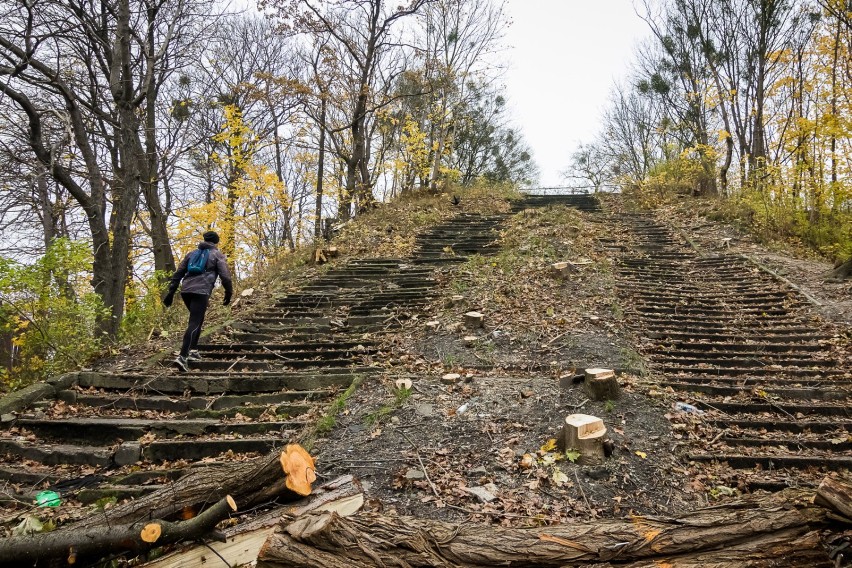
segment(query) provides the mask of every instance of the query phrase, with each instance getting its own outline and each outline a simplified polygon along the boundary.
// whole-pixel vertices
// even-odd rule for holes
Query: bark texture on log
[[[483,567],[490,566],[537,567],[590,566],[616,560],[621,564],[638,560],[637,566],[665,566],[665,559],[677,560],[676,566],[764,566],[771,561],[773,566],[827,566],[828,559],[812,529],[825,521],[826,511],[803,503],[801,509],[766,501],[744,501],[733,505],[700,510],[675,519],[636,517],[626,520],[604,520],[593,523],[533,528],[507,528],[490,525],[456,524],[410,518],[363,514],[344,519],[333,513],[313,514],[278,528],[261,550],[258,567],[319,567],[330,568],[388,566],[433,567]],[[792,558],[799,564],[785,563]]]
[[[852,482],[846,482],[829,476],[823,479],[818,488],[814,500],[815,504],[831,509],[850,522],[852,522]]]
[[[852,277],[852,259],[850,259],[845,262],[841,264],[832,271],[829,276],[834,279],[839,280],[844,280]]]
[[[93,527],[76,531],[62,530],[29,536],[0,539],[0,558],[4,566],[20,563],[32,565],[34,561],[67,556],[72,549],[77,556],[83,556],[128,550],[141,551],[190,538],[198,538],[211,532],[217,523],[226,518],[236,507],[231,497],[226,497],[193,519],[177,523],[160,520],[135,522],[130,524]]]
[[[201,467],[162,489],[94,515],[64,530],[78,530],[82,528],[110,524],[127,524],[147,519],[168,518],[181,513],[186,506],[199,510],[230,495],[245,509],[255,504],[268,501],[282,494],[292,495],[290,500],[297,500],[299,496],[290,492],[286,486],[286,476],[282,470],[281,457],[279,451],[254,460]]]
[[[798,531],[783,531],[765,535],[744,543],[736,543],[724,549],[648,560],[627,564],[618,564],[618,568],[782,568],[834,568],[834,562],[829,559],[823,550],[818,532],[812,531],[800,536]],[[611,564],[598,564],[599,568],[614,566]]]
[[[359,481],[351,475],[345,475],[337,478],[314,489],[311,495],[263,514],[248,521],[223,530],[224,542],[212,542],[201,545],[194,543],[145,564],[146,568],[173,568],[202,567],[210,565],[211,552],[223,560],[222,566],[241,566],[255,561],[261,547],[284,515],[297,516],[314,511],[325,511],[332,510],[344,516],[348,516],[358,510],[363,504],[363,490]]]

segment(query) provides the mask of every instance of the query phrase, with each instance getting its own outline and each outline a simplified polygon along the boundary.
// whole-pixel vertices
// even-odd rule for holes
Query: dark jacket
[[[205,241],[198,244],[198,249],[210,249],[209,255],[204,273],[195,275],[187,275],[187,269],[190,258],[194,251],[186,255],[173,275],[169,287],[169,293],[173,295],[182,282],[181,292],[207,295],[211,294],[218,275],[221,279],[227,299],[231,297],[233,290],[231,277],[224,254],[220,252],[215,244]]]

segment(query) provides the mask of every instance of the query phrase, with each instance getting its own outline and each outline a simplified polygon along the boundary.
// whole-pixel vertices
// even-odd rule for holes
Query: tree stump
[[[484,317],[482,313],[474,311],[464,313],[464,324],[466,328],[470,329],[474,329],[483,327]]]
[[[620,394],[620,388],[614,370],[593,368],[585,370],[585,391],[591,399],[596,401],[615,400],[619,398]]]
[[[551,269],[553,273],[556,277],[564,279],[570,274],[577,271],[575,267],[569,262],[562,261],[551,264]]]
[[[456,383],[461,379],[461,375],[457,373],[447,373],[441,377],[441,383],[448,385],[452,385]]]
[[[576,461],[581,465],[594,465],[602,463],[605,459],[604,442],[607,430],[600,418],[583,414],[574,414],[566,417],[563,425],[563,429],[560,438],[560,450],[565,451],[572,449],[580,452],[580,456]]]

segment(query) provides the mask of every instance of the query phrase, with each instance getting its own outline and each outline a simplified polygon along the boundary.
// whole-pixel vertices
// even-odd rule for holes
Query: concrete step
[[[253,435],[271,432],[292,431],[302,427],[302,423],[289,421],[253,422],[222,422],[211,419],[147,419],[112,417],[96,417],[92,418],[65,418],[53,420],[45,419],[18,418],[13,425],[24,429],[47,441],[59,441],[63,443],[76,443],[103,446],[113,444],[119,441],[129,441],[136,440],[151,432],[159,438],[173,438],[183,436],[197,437],[220,434]]]
[[[59,391],[57,398],[68,404],[105,410],[125,410],[188,413],[200,411],[225,411],[235,409],[266,408],[272,405],[291,416],[302,414],[312,408],[313,404],[293,404],[299,401],[318,401],[329,396],[330,390],[302,391],[291,391],[282,393],[249,395],[226,395],[214,397],[196,396],[182,397],[142,394],[103,394],[95,395],[68,389]]]
[[[84,388],[88,387],[141,392],[152,392],[160,394],[173,393],[182,394],[188,392],[193,395],[274,393],[285,391],[312,391],[334,387],[347,387],[355,377],[368,375],[377,372],[378,368],[366,367],[355,367],[347,369],[329,369],[322,373],[241,373],[236,371],[231,375],[224,376],[212,374],[206,376],[202,374],[146,375],[136,376],[130,375],[90,374],[78,384]]]

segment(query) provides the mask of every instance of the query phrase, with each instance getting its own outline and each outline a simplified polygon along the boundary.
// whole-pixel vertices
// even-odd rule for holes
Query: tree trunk
[[[95,526],[77,531],[56,531],[25,536],[0,539],[0,555],[4,566],[15,565],[32,566],[34,562],[55,558],[66,557],[68,564],[74,564],[81,557],[94,555],[98,557],[125,550],[140,551],[191,538],[199,538],[210,533],[218,523],[236,509],[236,504],[230,496],[226,496],[201,514],[189,520],[177,523],[160,520],[137,520],[128,524]]]
[[[672,565],[680,567],[807,566],[832,566],[820,541],[818,529],[828,526],[829,511],[811,503],[812,492],[788,491],[760,498],[752,497],[725,505],[698,510],[676,518],[634,517],[623,520],[598,520],[593,522],[530,528],[507,528],[488,524],[456,523],[372,514],[360,514],[344,519],[333,513],[311,514],[290,522],[287,518],[261,549],[258,566],[266,568],[289,567],[318,567],[331,568],[385,566],[435,567],[485,567],[510,566],[523,567],[608,566],[611,561],[635,567]],[[837,485],[848,489],[851,484],[834,480]]]
[[[356,193],[357,183],[357,162],[352,158],[345,161],[346,167],[344,193],[338,201],[338,209],[337,216],[339,222],[344,223],[350,220],[351,216],[351,206]]]
[[[845,262],[841,264],[831,272],[829,276],[831,279],[842,280],[852,277],[852,259],[850,259]]]
[[[139,519],[161,518],[167,519],[181,512],[186,508],[199,509],[206,504],[217,501],[228,495],[232,496],[244,509],[259,503],[268,502],[283,494],[289,500],[293,500],[306,493],[302,490],[295,491],[287,486],[288,474],[282,471],[282,460],[296,454],[304,456],[308,453],[296,444],[291,444],[281,453],[272,453],[256,460],[203,467],[197,469],[161,490],[122,504],[81,521],[64,530],[78,530],[82,528],[106,524],[128,524]],[[301,479],[302,487],[306,480]],[[314,469],[311,461],[310,470]]]
[[[236,502],[244,510],[260,503],[269,503],[280,497],[289,502],[310,494],[315,476],[313,459],[299,444],[289,444],[281,453],[273,453],[255,460],[208,466],[196,469],[163,489],[98,513],[52,532],[18,539],[0,539],[0,562],[32,560],[30,555],[35,551],[39,560],[47,560],[68,552],[69,547],[75,547],[78,554],[85,554],[84,550],[105,554],[119,550],[136,550],[144,548],[137,537],[144,526],[162,535],[156,542],[161,545],[166,537],[171,542],[205,534],[228,513],[222,502]],[[200,512],[197,522],[170,524],[169,519]],[[339,496],[345,497],[355,493],[347,488],[355,486],[342,480]]]
[[[169,277],[176,267],[167,227],[168,217],[161,204],[159,192],[159,163],[156,139],[156,113],[157,83],[154,79],[154,71],[156,64],[154,51],[157,8],[149,7],[147,11],[148,22],[147,29],[147,39],[152,51],[146,54],[146,66],[145,129],[144,133],[145,145],[145,154],[138,159],[142,162],[141,186],[150,220],[150,236],[152,243],[155,270],[161,273],[164,279]]]
[[[39,212],[41,219],[43,230],[43,240],[46,251],[50,246],[57,235],[56,217],[54,213],[52,201],[50,197],[45,170],[42,164],[36,164],[35,169],[34,192],[37,196],[37,200],[39,205]]]
[[[250,518],[249,520],[222,530],[223,541],[198,544],[187,544],[172,552],[144,565],[149,568],[180,568],[205,566],[206,558],[211,558],[211,552],[222,560],[222,566],[246,566],[255,562],[261,547],[272,533],[283,515],[298,516],[319,510],[336,512],[342,516],[350,516],[362,507],[364,502],[363,490],[359,481],[350,474],[335,479],[315,488],[311,495],[297,501]]]
[[[837,513],[849,523],[852,523],[852,483],[845,482],[831,477],[825,477],[818,487],[817,492],[814,498],[814,503],[827,508]]]
[[[314,220],[314,234],[315,240],[319,240],[322,234],[322,214],[325,148],[327,100],[323,92],[321,94],[321,106],[319,122],[320,131],[319,140],[317,170],[316,193]]]
[[[283,158],[281,148],[281,139],[279,133],[279,119],[273,107],[269,111],[273,118],[273,141],[275,158],[276,176],[279,182],[286,187],[283,170]],[[295,251],[296,246],[291,225],[293,206],[291,199],[287,195],[287,207],[282,207],[281,212],[283,217],[284,235],[287,246],[291,252]],[[280,243],[276,241],[275,245],[278,246]]]
[[[170,274],[176,270],[174,255],[167,230],[167,217],[160,203],[158,187],[156,180],[156,174],[151,174],[150,181],[144,182],[142,185],[146,206],[150,221],[150,236],[152,243],[155,270],[164,274]]]
[[[434,152],[431,170],[429,186],[432,191],[437,191],[440,180],[441,174],[440,166],[442,157],[445,150],[445,146],[447,135],[447,129],[444,127],[442,123],[438,128],[438,142],[437,147]],[[442,109],[442,120],[446,113],[446,109]]]

